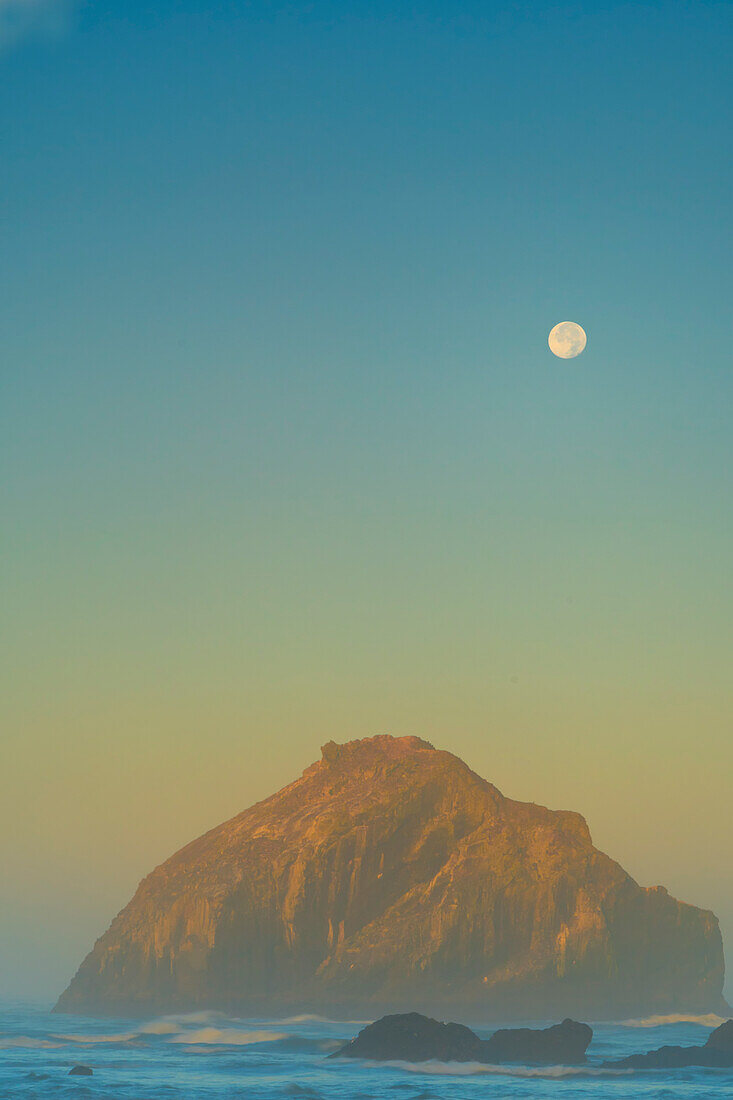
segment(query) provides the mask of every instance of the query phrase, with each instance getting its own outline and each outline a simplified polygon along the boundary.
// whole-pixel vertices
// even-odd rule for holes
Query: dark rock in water
[[[69,1075],[89,1076],[93,1076],[93,1070],[88,1066],[79,1064],[72,1067],[69,1071]]]
[[[563,1064],[575,1064],[585,1061],[586,1051],[593,1037],[592,1027],[566,1018],[562,1023],[540,1030],[525,1028],[499,1030],[482,1044],[482,1062],[521,1062]]]
[[[711,1033],[705,1045],[708,1049],[729,1051],[733,1053],[733,1019],[729,1019]]]
[[[452,755],[414,737],[379,737],[323,747],[323,757],[289,786],[198,838],[154,870],[94,947],[56,1007],[62,1011],[132,1015],[208,1006],[246,1015],[321,1012],[352,1019],[355,1012],[372,1018],[420,1005],[435,1016],[465,1015],[478,1020],[555,1018],[597,1014],[625,1016],[674,1011],[721,1012],[724,968],[721,933],[714,914],[676,901],[662,887],[642,888],[615,862],[594,847],[585,821],[579,814],[511,800]]]
[[[418,1062],[434,1060],[445,1061],[475,1061],[482,1041],[468,1027],[454,1023],[444,1023],[414,1012],[385,1016],[366,1027],[344,1047],[331,1057],[350,1057],[381,1061],[395,1060]]]
[[[454,1023],[443,1023],[417,1013],[386,1016],[369,1025],[332,1057],[352,1057],[380,1061],[474,1061],[489,1064],[509,1062],[565,1064],[582,1062],[594,1032],[589,1026],[569,1019],[543,1030],[525,1028],[500,1030],[487,1040],[481,1040],[470,1028]]]
[[[668,1068],[679,1068],[691,1066],[714,1068],[733,1068],[733,1020],[728,1020],[711,1033],[705,1045],[685,1047],[677,1046],[665,1046],[644,1054],[633,1055],[617,1061],[605,1063],[605,1067],[645,1069]]]

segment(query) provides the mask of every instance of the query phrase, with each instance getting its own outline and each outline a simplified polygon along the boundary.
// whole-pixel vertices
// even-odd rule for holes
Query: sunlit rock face
[[[712,913],[677,902],[662,888],[642,889],[619,865],[593,847],[586,822],[577,814],[509,800],[456,757],[419,739],[382,736],[323,748],[322,758],[287,787],[189,844],[149,875],[82,964],[57,1006],[60,1010],[106,1012],[215,1007],[243,1012],[324,1011],[378,1016],[382,1011],[410,1009],[489,1019],[632,1014],[668,1010],[709,1011],[721,1008],[724,967],[719,923]]]

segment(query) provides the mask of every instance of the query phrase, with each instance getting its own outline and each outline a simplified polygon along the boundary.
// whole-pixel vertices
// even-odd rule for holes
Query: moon
[[[587,341],[586,333],[580,325],[571,321],[563,321],[554,326],[549,334],[548,341],[549,348],[555,356],[565,359],[575,358],[583,352]]]

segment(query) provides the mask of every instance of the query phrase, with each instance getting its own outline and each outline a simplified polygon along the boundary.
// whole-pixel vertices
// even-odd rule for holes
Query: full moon
[[[586,333],[580,325],[571,321],[563,321],[554,326],[549,334],[548,343],[551,351],[558,357],[565,359],[575,358],[583,352],[587,341]]]

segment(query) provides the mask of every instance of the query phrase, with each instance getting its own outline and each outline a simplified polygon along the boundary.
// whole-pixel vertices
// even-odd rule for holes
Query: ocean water
[[[0,1099],[58,1098],[65,1100],[234,1100],[239,1097],[267,1100],[472,1100],[521,1098],[651,1100],[670,1100],[733,1096],[733,1070],[609,1071],[599,1068],[602,1061],[668,1044],[701,1044],[721,1017],[670,1017],[596,1025],[586,1067],[483,1066],[475,1064],[383,1064],[327,1059],[327,1055],[358,1032],[366,1021],[335,1022],[311,1015],[275,1020],[238,1019],[212,1012],[165,1016],[142,1020],[79,1017],[51,1014],[47,1007],[0,1003]],[[69,1077],[69,1069],[80,1062],[93,1068],[93,1077]],[[481,1036],[488,1036],[495,1028],[474,1027]]]

